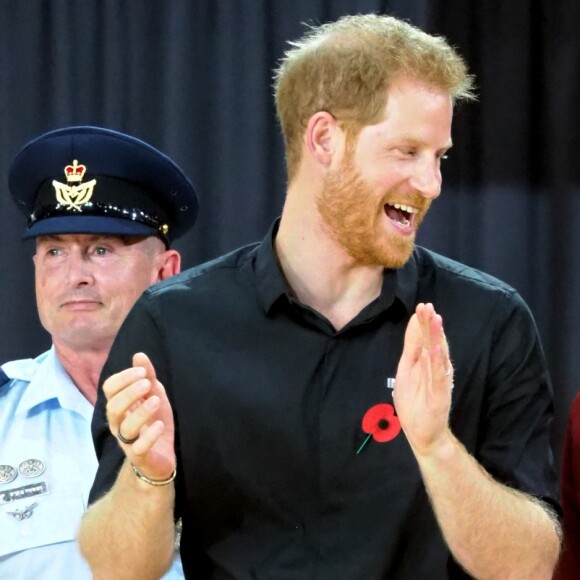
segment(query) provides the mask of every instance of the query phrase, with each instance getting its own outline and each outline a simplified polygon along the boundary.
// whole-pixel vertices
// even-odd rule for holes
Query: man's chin
[[[383,252],[383,259],[381,263],[382,266],[387,269],[400,269],[408,262],[412,255],[414,248],[414,238],[407,243],[390,244]]]
[[[410,250],[402,252],[393,252],[392,250],[388,252],[382,252],[377,255],[356,256],[355,258],[360,265],[369,266],[379,266],[385,269],[400,269],[408,262],[412,254],[414,245]]]
[[[405,264],[409,261],[411,254],[408,254],[405,258],[393,259],[389,260],[382,264],[385,269],[389,269],[396,270],[401,268],[405,266]]]

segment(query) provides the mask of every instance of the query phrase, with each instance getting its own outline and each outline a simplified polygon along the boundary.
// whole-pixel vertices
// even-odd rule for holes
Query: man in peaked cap
[[[173,161],[153,147],[131,136],[98,127],[72,127],[50,132],[28,143],[18,154],[10,167],[9,184],[13,199],[29,219],[23,238],[36,238],[34,261],[37,304],[40,320],[52,339],[52,348],[37,358],[8,362],[0,370],[0,516],[2,535],[0,546],[0,568],[2,577],[91,579],[91,572],[77,549],[75,537],[97,466],[90,429],[99,375],[116,334],[129,309],[147,286],[180,272],[180,253],[170,248],[171,242],[186,232],[195,222],[198,206],[195,191],[189,179]],[[181,577],[181,562],[177,559],[167,576]]]

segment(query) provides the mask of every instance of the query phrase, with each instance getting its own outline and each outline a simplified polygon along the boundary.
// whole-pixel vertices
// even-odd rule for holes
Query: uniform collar
[[[50,350],[33,360],[26,361],[27,364],[21,364],[25,361],[14,361],[3,366],[8,376],[12,379],[25,381],[29,382],[16,408],[15,414],[26,413],[35,407],[55,398],[61,407],[79,413],[89,421],[92,417],[93,407],[80,392],[60,362],[53,346]]]
[[[255,263],[255,274],[257,293],[265,312],[269,314],[276,303],[283,297],[292,297],[292,291],[282,272],[274,250],[274,242],[281,219],[277,218],[262,243],[258,246]],[[380,296],[373,304],[382,310],[386,310],[397,300],[405,309],[408,315],[414,310],[418,284],[417,254],[416,249],[409,260],[400,270],[389,270],[385,269],[382,287]]]

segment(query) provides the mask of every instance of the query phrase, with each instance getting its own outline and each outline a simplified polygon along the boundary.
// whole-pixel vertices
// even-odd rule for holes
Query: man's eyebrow
[[[423,140],[411,135],[404,134],[397,138],[397,142],[403,142],[408,145],[418,147],[426,146],[428,144]],[[437,151],[446,151],[452,148],[454,143],[450,140],[441,148]]]

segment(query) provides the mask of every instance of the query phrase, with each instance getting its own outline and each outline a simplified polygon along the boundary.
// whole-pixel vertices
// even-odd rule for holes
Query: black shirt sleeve
[[[100,377],[98,393],[91,427],[94,444],[99,465],[89,498],[89,503],[95,502],[111,488],[124,461],[125,456],[114,435],[110,432],[106,414],[106,400],[102,387],[105,380],[112,375],[132,366],[132,356],[138,352],[143,352],[149,356],[156,370],[158,379],[165,385],[167,377],[165,358],[160,339],[160,334],[155,322],[149,311],[149,303],[145,294],[136,304],[128,315],[117,336]]]
[[[527,306],[518,294],[506,294],[494,331],[487,384],[488,394],[481,424],[481,445],[479,449],[478,458],[491,475],[508,485],[543,499],[560,512],[557,474],[555,470],[550,444],[550,433],[553,411],[552,388],[546,362],[535,323]]]

